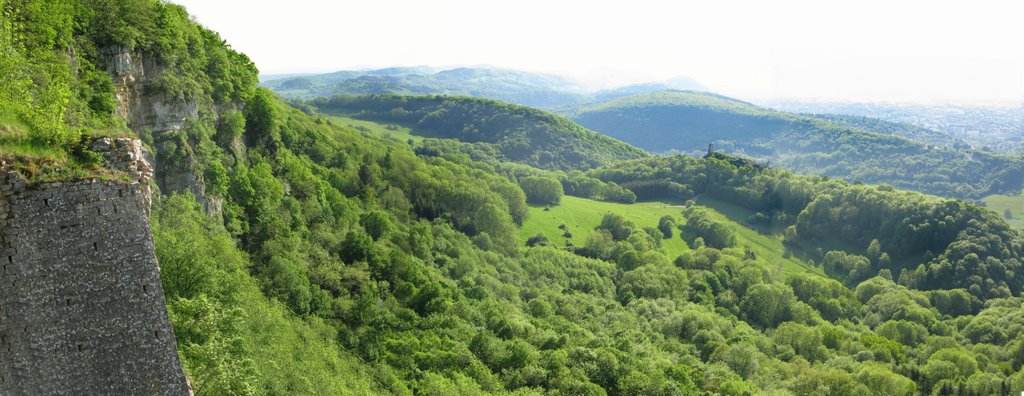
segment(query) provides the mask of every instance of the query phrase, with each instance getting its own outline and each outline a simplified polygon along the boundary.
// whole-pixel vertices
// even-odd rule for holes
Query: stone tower
[[[127,173],[127,180],[114,182],[95,179],[28,185],[18,173],[0,170],[0,395],[186,395],[191,393],[178,358],[176,344],[166,308],[149,220],[152,171],[139,140],[100,138],[93,143],[93,150],[104,155],[110,168]]]

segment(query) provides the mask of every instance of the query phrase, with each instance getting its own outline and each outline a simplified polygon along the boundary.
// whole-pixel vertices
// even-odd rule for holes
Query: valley
[[[9,244],[0,278],[0,394],[76,393],[398,395],[994,395],[1024,391],[1024,234],[1019,230],[1024,162],[1016,153],[975,149],[967,136],[949,137],[920,126],[846,116],[787,113],[714,93],[677,88],[707,88],[685,78],[590,91],[563,77],[495,68],[396,67],[259,80],[258,64],[178,4],[155,0],[0,1],[0,212],[0,240]],[[159,365],[147,363],[146,344],[116,338],[123,333],[166,347]],[[145,381],[142,365],[175,381],[164,387]],[[134,251],[121,259],[104,250],[116,240]],[[57,329],[81,329],[82,337],[53,337]],[[132,320],[143,301],[154,320]],[[78,282],[83,267],[98,281]],[[69,367],[53,371],[51,360]]]
[[[843,178],[850,181],[885,185],[948,197],[977,200],[986,195],[1020,190],[1024,180],[1024,161],[1019,154],[978,151],[961,144],[949,146],[918,142],[907,137],[933,139],[934,134],[909,127],[864,120],[813,117],[767,109],[734,99],[709,93],[676,91],[652,93],[620,98],[605,102],[561,109],[562,113],[584,126],[656,153],[679,152],[686,154],[703,154],[711,143],[716,150],[758,159],[773,166],[801,173]]]

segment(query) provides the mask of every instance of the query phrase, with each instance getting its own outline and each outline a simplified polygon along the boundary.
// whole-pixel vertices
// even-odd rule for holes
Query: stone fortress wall
[[[93,150],[104,155],[109,168],[126,172],[131,182],[84,180],[29,186],[19,174],[0,169],[0,396],[65,394],[82,395],[185,395],[191,393],[180,364],[175,339],[167,312],[149,222],[152,171],[139,140],[102,138],[92,142]]]

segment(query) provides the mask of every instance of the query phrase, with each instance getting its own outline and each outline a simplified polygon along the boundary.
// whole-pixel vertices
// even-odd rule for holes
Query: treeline
[[[567,195],[604,201],[624,203],[634,203],[637,198],[634,192],[615,183],[605,182],[587,175],[583,171],[577,170],[564,171],[558,170],[544,170],[508,161],[497,152],[494,146],[480,143],[466,143],[451,139],[424,139],[421,143],[413,144],[415,154],[425,157],[440,157],[465,166],[503,175],[515,182],[522,184],[519,180],[525,177],[542,177],[559,180],[562,192]],[[529,195],[533,190],[524,187],[524,191]]]
[[[916,193],[899,191],[886,186],[871,186],[820,177],[797,176],[788,172],[748,166],[738,167],[718,157],[699,159],[683,156],[671,156],[624,162],[588,172],[593,177],[627,186],[637,183],[650,183],[666,187],[643,195],[645,199],[661,198],[688,199],[701,193],[760,212],[762,218],[787,228],[786,237],[790,242],[818,245],[830,242],[838,242],[863,250],[874,244],[891,259],[885,264],[876,263],[871,271],[890,270],[904,285],[922,289],[945,289],[964,288],[981,299],[1007,297],[1020,294],[1024,281],[1017,275],[1022,269],[1020,258],[1024,248],[1024,239],[995,214],[983,208],[955,200],[945,200]],[[825,259],[822,251],[818,260]]]
[[[436,137],[457,139],[468,143],[485,143],[493,145],[504,159],[546,169],[561,170],[586,169],[624,159],[640,158],[647,155],[644,151],[586,129],[562,117],[529,107],[508,104],[492,100],[466,97],[422,96],[416,97],[389,95],[348,96],[341,95],[328,99],[316,99],[311,104],[328,113],[334,112],[377,121],[411,125]]]

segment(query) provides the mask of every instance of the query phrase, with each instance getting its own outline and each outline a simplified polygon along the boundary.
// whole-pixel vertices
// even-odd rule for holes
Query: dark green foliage
[[[437,137],[457,139],[464,142],[491,144],[508,160],[542,168],[567,170],[591,168],[617,160],[645,157],[647,153],[626,144],[588,130],[562,117],[531,108],[490,100],[461,97],[429,96],[413,97],[388,95],[336,96],[329,100],[319,99],[312,103],[325,112],[336,112],[383,122],[415,125]]]
[[[840,251],[830,251],[823,256],[822,265],[826,272],[836,277],[848,279],[852,281],[859,281],[871,275],[872,266],[869,260],[862,256],[850,254]]]
[[[245,109],[245,117],[246,133],[250,143],[265,142],[273,141],[277,131],[276,118],[276,109],[270,92],[265,90],[257,90],[255,95],[247,102]]]
[[[637,200],[633,192],[614,183],[608,183],[588,176],[576,169],[568,172],[554,171],[545,171],[504,160],[492,145],[484,143],[467,143],[449,139],[426,139],[413,149],[417,155],[425,157],[439,157],[471,168],[482,169],[504,175],[511,180],[518,180],[528,177],[556,178],[562,185],[563,194],[612,202],[633,203]]]
[[[773,327],[782,322],[790,320],[792,316],[791,307],[795,299],[793,292],[789,287],[781,285],[757,284],[748,289],[741,303],[742,312],[750,323],[763,327]]]
[[[614,183],[607,183],[592,177],[587,176],[578,170],[573,170],[564,175],[560,175],[559,177],[566,195],[595,199],[612,202],[627,203],[631,204],[635,202],[637,198],[633,192]]]
[[[659,219],[658,229],[662,234],[664,238],[668,239],[673,237],[673,230],[676,226],[675,220],[673,217],[666,215]]]
[[[538,234],[527,239],[526,246],[530,247],[539,246],[549,246],[550,242],[548,238],[543,234]]]
[[[881,134],[901,136],[919,142],[957,148],[971,148],[968,144],[954,137],[950,134],[939,132],[904,122],[897,122],[862,116],[842,114],[805,114],[813,117],[852,128]]]
[[[382,210],[375,210],[363,214],[361,217],[361,223],[368,234],[375,240],[379,240],[387,234],[392,231],[394,227],[390,219],[390,215],[386,212]]]
[[[526,196],[527,202],[536,205],[558,205],[563,194],[564,194],[562,185],[557,179],[540,176],[528,176],[519,180],[519,184]]]

